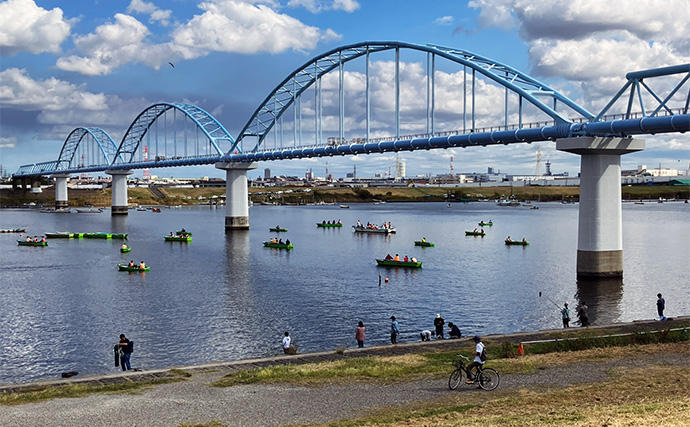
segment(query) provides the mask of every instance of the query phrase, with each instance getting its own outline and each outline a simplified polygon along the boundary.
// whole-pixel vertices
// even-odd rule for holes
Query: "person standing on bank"
[[[395,316],[390,316],[391,322],[391,343],[396,345],[397,341],[397,336],[400,334],[399,325],[397,321]]]
[[[116,345],[116,347],[119,347],[120,353],[120,364],[123,371],[131,370],[130,358],[133,351],[133,342],[126,338],[125,334],[120,334],[120,341]]]
[[[589,326],[588,313],[588,306],[587,306],[585,301],[582,301],[578,307],[577,308],[577,313],[582,327],[584,327]]]
[[[285,354],[288,354],[291,344],[291,339],[287,330],[284,334],[284,338],[282,340],[282,346]]]
[[[358,326],[356,329],[356,332],[355,337],[357,341],[359,349],[364,347],[365,333],[365,328],[362,321],[359,321]]]
[[[657,311],[660,318],[660,320],[665,320],[664,313],[663,314],[665,307],[665,301],[661,293],[658,293],[657,296],[658,298],[656,303],[657,307]]]
[[[436,316],[434,320],[435,333],[437,338],[440,339],[444,339],[444,335],[443,328],[445,324],[445,323],[444,319],[439,315],[441,314],[436,314]]]
[[[565,308],[561,309],[563,325],[564,328],[569,328],[570,316],[569,308],[567,302],[564,303],[564,307]]]

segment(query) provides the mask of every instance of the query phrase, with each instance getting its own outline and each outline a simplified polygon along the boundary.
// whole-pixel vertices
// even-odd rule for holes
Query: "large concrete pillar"
[[[581,159],[580,193],[578,235],[577,268],[577,277],[620,277],[623,273],[622,235],[621,180],[620,155],[645,149],[645,141],[631,138],[596,137],[582,137],[557,140],[557,149],[580,155]]]
[[[133,174],[131,170],[110,170],[105,172],[105,173],[112,176],[112,183],[111,188],[112,192],[111,213],[112,216],[119,215],[128,215],[127,175]]]
[[[67,184],[70,174],[56,174],[52,176],[55,178],[55,206],[56,210],[64,209],[68,208],[68,191]]]
[[[249,230],[249,221],[248,190],[247,171],[258,168],[257,163],[216,163],[215,168],[226,170],[226,207],[225,230]]]

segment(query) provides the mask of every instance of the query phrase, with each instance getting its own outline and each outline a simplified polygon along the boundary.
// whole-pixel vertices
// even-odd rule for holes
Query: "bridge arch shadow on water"
[[[18,178],[46,175],[212,164],[219,162],[249,162],[343,155],[350,155],[531,142],[582,136],[622,136],[687,131],[690,127],[688,108],[690,93],[683,99],[683,90],[690,76],[690,64],[629,73],[626,84],[598,115],[591,113],[558,91],[522,72],[507,65],[464,50],[436,45],[390,42],[365,42],[339,47],[311,59],[289,75],[263,100],[235,139],[211,114],[197,106],[181,103],[159,103],[149,106],[137,116],[117,146],[103,129],[92,127],[78,127],[69,134],[56,160],[21,166],[14,176]],[[437,93],[441,77],[454,76],[451,71],[458,70],[463,81],[457,84],[458,108],[450,114],[440,106]],[[650,79],[682,76],[676,85],[665,83],[666,94],[657,94],[648,83]],[[418,76],[423,81],[412,84],[408,81],[415,67],[424,69]],[[619,105],[625,110],[621,114],[604,115]],[[382,92],[393,100],[392,106],[380,100]],[[353,81],[360,82],[363,87],[352,89]],[[351,130],[358,122],[363,124],[361,130]],[[670,102],[677,102],[681,108],[671,108]],[[414,115],[410,111],[410,105],[417,105]],[[352,92],[357,94],[356,99],[348,99]],[[404,54],[410,61],[400,61]],[[632,111],[635,104],[640,112]],[[494,109],[487,114],[487,106]]]

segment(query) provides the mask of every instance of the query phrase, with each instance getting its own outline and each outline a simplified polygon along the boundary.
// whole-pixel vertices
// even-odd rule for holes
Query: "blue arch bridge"
[[[56,180],[56,208],[67,207],[67,180],[70,175],[101,171],[112,176],[112,215],[127,214],[127,176],[137,169],[213,164],[227,173],[226,231],[249,229],[247,171],[258,167],[256,162],[308,158],[550,141],[555,141],[557,149],[582,156],[577,264],[578,276],[622,276],[622,241],[620,155],[645,149],[645,141],[634,136],[663,133],[682,133],[689,130],[690,64],[627,73],[625,85],[598,114],[592,113],[549,86],[509,66],[467,51],[435,45],[398,42],[363,42],[334,49],[311,59],[289,75],[266,96],[235,139],[212,115],[197,106],[183,103],[157,103],[143,110],[131,124],[118,144],[101,128],[78,127],[68,135],[56,160],[22,166],[12,177],[24,187],[48,175]],[[452,99],[452,107],[441,111],[442,94],[436,91],[450,70],[461,71],[461,83],[455,80],[457,96]],[[420,64],[424,74],[422,82],[409,83],[409,61]],[[449,111],[454,128],[440,130],[437,116],[444,115],[447,128]],[[359,135],[350,135],[354,123],[365,124]]]

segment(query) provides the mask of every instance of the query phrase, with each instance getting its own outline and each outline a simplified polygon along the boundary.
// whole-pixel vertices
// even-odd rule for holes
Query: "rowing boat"
[[[284,228],[272,227],[274,228],[269,228],[270,231],[275,232],[285,232],[289,231],[285,228]]]
[[[137,272],[141,272],[150,271],[150,267],[140,268],[138,266],[134,267],[130,267],[126,265],[120,264],[118,264],[118,267],[119,271]]]
[[[16,228],[12,229],[0,229],[0,233],[22,233],[26,231],[26,228]]]
[[[164,236],[165,241],[176,242],[190,242],[192,241],[192,237],[169,236],[168,236]]]
[[[266,247],[281,249],[293,249],[294,247],[293,243],[288,244],[284,244],[274,243],[264,241],[263,244]]]
[[[180,230],[181,231],[176,231],[176,234],[179,235],[187,235],[191,236],[194,234],[191,232]]]
[[[508,245],[521,245],[526,246],[530,244],[528,241],[519,241],[505,240],[505,244]]]
[[[131,248],[127,247],[128,248],[120,248],[120,252],[122,253],[126,253],[131,251]]]
[[[330,227],[342,227],[342,223],[330,223],[332,224],[324,223],[316,223],[318,228],[319,227],[327,228]]]
[[[392,234],[397,232],[395,228],[369,228],[362,226],[358,226],[354,225],[352,226],[355,232],[366,233]]]
[[[485,232],[477,231],[465,231],[465,235],[468,236],[480,236],[484,237],[486,234]]]
[[[40,241],[38,242],[28,241],[24,241],[18,240],[18,245],[23,246],[48,246],[48,242],[44,242]]]
[[[52,233],[45,233],[46,238],[71,238],[75,237],[75,233],[63,232],[56,232]]]
[[[422,268],[422,261],[413,262],[409,261],[408,262],[391,260],[381,259],[376,259],[378,266],[395,267],[418,268]]]
[[[426,241],[415,241],[414,240],[415,246],[430,247],[434,247],[434,243]]]
[[[479,226],[492,226],[493,224],[493,222],[492,221],[488,222],[483,222],[483,221],[478,223]]]
[[[127,234],[119,233],[111,233],[97,232],[95,233],[84,233],[83,237],[87,238],[106,239],[120,239],[124,240],[127,239]]]

